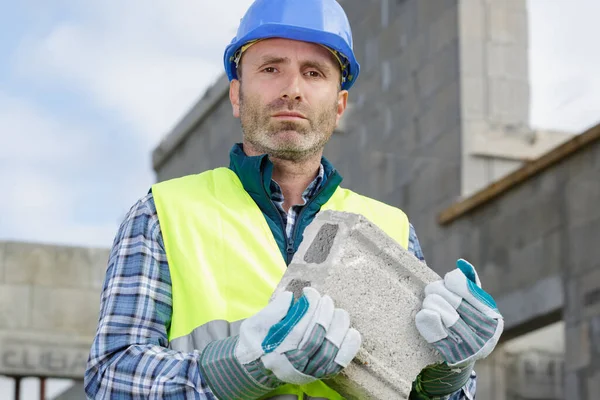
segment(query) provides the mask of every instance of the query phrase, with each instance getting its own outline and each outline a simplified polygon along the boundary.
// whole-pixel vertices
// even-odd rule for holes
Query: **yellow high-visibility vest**
[[[172,317],[168,335],[170,348],[181,351],[202,350],[208,343],[237,334],[241,322],[265,307],[286,270],[286,264],[265,218],[258,206],[246,191],[235,172],[227,168],[219,168],[199,174],[187,176],[155,184],[152,188],[167,257],[172,284]],[[362,214],[404,247],[408,246],[409,226],[408,217],[399,209],[339,187],[320,210],[334,210]],[[320,381],[305,385],[285,385],[268,394],[264,399],[290,398],[290,394],[318,399],[342,400],[342,396]]]

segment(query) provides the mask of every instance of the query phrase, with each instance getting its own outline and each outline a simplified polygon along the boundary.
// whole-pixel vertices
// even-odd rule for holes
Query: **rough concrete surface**
[[[408,399],[413,380],[425,366],[442,361],[437,351],[421,337],[414,323],[414,318],[422,303],[425,284],[441,278],[376,226],[361,215],[331,211],[322,211],[305,231],[303,242],[274,293],[290,289],[297,297],[304,286],[310,286],[332,297],[337,307],[347,310],[351,317],[352,325],[362,334],[362,346],[355,360],[337,377],[328,383],[348,399]]]

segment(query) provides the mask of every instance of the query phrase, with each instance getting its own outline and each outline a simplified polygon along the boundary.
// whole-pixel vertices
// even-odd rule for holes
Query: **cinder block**
[[[330,211],[322,211],[305,231],[303,242],[275,292],[290,290],[298,297],[303,287],[310,286],[332,297],[336,305],[348,311],[354,327],[361,333],[363,340],[361,349],[354,361],[337,377],[328,383],[348,399],[407,399],[413,382],[421,370],[428,365],[443,362],[438,352],[421,337],[414,323],[414,317],[422,305],[425,284],[441,279],[438,275],[364,217],[360,215]]]
[[[595,374],[590,373],[590,375],[587,379],[587,389],[588,399],[592,399],[599,395],[600,393],[600,371],[599,371],[594,373]]]
[[[31,305],[30,299],[31,287],[28,285],[12,285],[2,284],[0,287],[0,330],[5,329],[17,329],[29,327],[29,321]]]
[[[570,328],[566,327],[566,338],[565,367],[567,372],[571,372],[579,370],[586,367],[590,364],[591,354],[589,335],[589,325],[587,321],[583,321],[574,327]]]
[[[10,243],[6,245],[5,254],[4,265],[5,271],[5,282],[11,284],[36,284],[42,269],[52,269],[56,264],[56,252],[52,246],[32,244],[28,243]]]
[[[28,284],[58,287],[76,287],[83,288],[89,286],[90,278],[90,250],[85,248],[54,246],[40,244],[20,243],[8,243],[6,248],[5,277],[7,283],[16,284]]]
[[[89,264],[90,272],[90,287],[94,289],[101,289],[103,286],[109,258],[110,251],[103,249],[89,249],[89,254],[90,266]]]
[[[33,328],[57,332],[73,333],[85,336],[93,335],[97,325],[99,309],[100,294],[94,291],[68,288],[51,288],[38,286],[33,288],[32,325]]]

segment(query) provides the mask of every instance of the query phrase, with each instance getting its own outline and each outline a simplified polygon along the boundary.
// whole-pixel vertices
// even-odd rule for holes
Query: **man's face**
[[[230,87],[230,99],[232,103],[234,116],[240,118],[244,135],[245,149],[249,148],[251,155],[266,153],[273,157],[287,160],[300,161],[319,153],[329,139],[346,107],[348,92],[340,90],[341,73],[338,62],[328,50],[319,45],[315,44],[284,39],[267,39],[254,44],[244,52],[241,63],[241,80],[233,80]]]

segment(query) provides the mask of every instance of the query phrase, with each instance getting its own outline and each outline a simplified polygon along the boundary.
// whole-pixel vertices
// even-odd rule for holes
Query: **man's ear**
[[[239,103],[240,105],[240,87],[241,83],[238,79],[234,79],[230,82],[229,95],[230,101],[232,106],[233,116],[238,119],[240,115],[239,109],[240,110]]]
[[[348,96],[349,94],[347,90],[340,90],[338,94],[337,112],[336,121],[336,126],[337,126],[346,109],[347,105]]]

